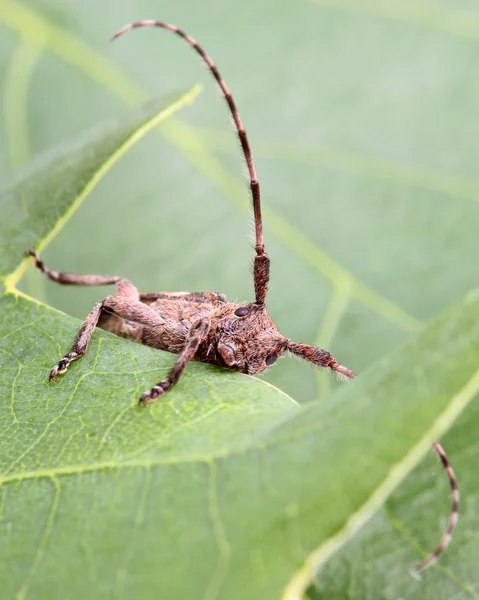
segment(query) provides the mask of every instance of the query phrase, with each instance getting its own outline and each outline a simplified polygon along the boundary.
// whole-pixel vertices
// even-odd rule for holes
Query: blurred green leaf
[[[91,134],[83,141],[74,147],[62,148],[45,160],[30,173],[0,194],[0,204],[2,215],[0,222],[0,277],[4,282],[8,277],[10,285],[16,285],[26,267],[25,250],[32,247],[40,251],[59,231],[85,198],[120,157],[143,135],[186,103],[191,103],[199,90],[195,88],[168,106],[164,100],[153,102],[126,120],[119,121]]]

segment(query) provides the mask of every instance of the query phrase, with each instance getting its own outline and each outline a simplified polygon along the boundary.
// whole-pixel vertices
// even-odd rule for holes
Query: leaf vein
[[[204,595],[203,600],[215,600],[219,597],[221,588],[228,572],[229,568],[231,552],[231,547],[227,539],[225,528],[220,514],[217,491],[217,477],[216,464],[214,460],[208,460],[209,474],[209,485],[208,489],[209,509],[209,513],[218,550],[218,554],[217,563]]]
[[[54,485],[54,494],[53,499],[47,519],[44,531],[34,558],[33,562],[24,582],[21,586],[16,596],[16,600],[24,600],[27,596],[31,582],[41,562],[47,545],[50,538],[55,517],[57,513],[60,497],[61,489],[59,483],[53,475],[51,479]]]

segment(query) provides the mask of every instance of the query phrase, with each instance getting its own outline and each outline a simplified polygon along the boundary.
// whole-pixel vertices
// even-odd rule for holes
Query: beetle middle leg
[[[172,386],[176,384],[186,367],[189,361],[193,359],[201,343],[205,340],[210,328],[210,319],[207,317],[203,317],[193,323],[188,336],[185,347],[178,357],[177,361],[165,379],[161,381],[147,392],[140,397],[139,404],[145,406],[150,403],[156,402],[160,396],[164,395]]]

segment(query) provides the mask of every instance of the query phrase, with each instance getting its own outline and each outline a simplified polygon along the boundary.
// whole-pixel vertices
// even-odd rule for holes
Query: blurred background
[[[145,29],[133,32],[109,46],[108,39],[119,27],[133,20],[156,18],[177,24],[195,38],[213,58],[234,95],[251,143],[263,193],[265,242],[273,264],[268,309],[284,336],[328,348],[343,364],[360,373],[446,306],[476,286],[479,215],[479,176],[477,172],[479,77],[479,5],[471,0],[329,0],[231,2],[215,0],[190,1],[37,0],[29,3],[0,0],[0,181],[6,185],[33,159],[60,143],[70,142],[113,114],[118,116],[153,96],[170,97],[200,81],[205,90],[190,108],[136,145],[105,178],[43,254],[52,269],[86,273],[116,274],[131,279],[141,291],[222,291],[231,301],[252,299],[253,234],[243,162],[227,108],[207,70],[186,44],[166,31]],[[302,402],[327,394],[335,384],[334,378],[293,360],[282,360],[264,377]],[[82,320],[106,290],[59,288],[29,271],[23,283],[25,291]]]

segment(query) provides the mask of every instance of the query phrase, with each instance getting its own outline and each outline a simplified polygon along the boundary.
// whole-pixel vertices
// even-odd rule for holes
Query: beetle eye
[[[239,307],[234,313],[236,316],[241,317],[248,315],[249,311],[249,309],[245,307]]]
[[[265,362],[267,366],[270,366],[274,364],[278,357],[277,356],[275,353],[271,353],[266,357]]]

